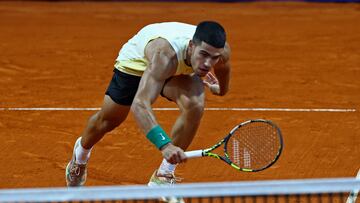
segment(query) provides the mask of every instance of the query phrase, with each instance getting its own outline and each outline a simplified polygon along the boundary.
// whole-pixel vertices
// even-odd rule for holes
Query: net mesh
[[[357,194],[360,188],[360,180],[353,178],[339,178],[335,179],[318,179],[296,180],[266,181],[240,182],[206,183],[181,184],[171,187],[166,187],[150,188],[146,186],[119,186],[70,188],[57,188],[23,189],[0,190],[0,202],[150,202],[161,202],[160,197],[183,197],[185,202],[194,203],[225,203],[276,202],[342,202],[351,203],[360,202],[356,200]]]

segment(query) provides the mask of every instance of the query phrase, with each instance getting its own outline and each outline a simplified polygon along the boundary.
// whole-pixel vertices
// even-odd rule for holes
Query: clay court
[[[224,97],[213,96],[207,92],[206,107],[222,108],[353,109],[347,112],[285,111],[232,111],[228,110],[206,111],[199,130],[190,150],[211,146],[228,133],[235,124],[249,119],[260,118],[272,120],[281,127],[284,137],[285,148],[278,162],[267,170],[256,173],[238,172],[220,161],[210,158],[191,160],[179,166],[177,172],[185,183],[194,182],[345,177],[354,177],[360,167],[360,5],[351,3],[346,4],[289,2],[225,3],[175,3],[65,2],[30,2],[0,2],[0,109],[0,188],[56,187],[65,186],[64,169],[72,154],[73,144],[85,125],[88,118],[95,111],[87,110],[72,110],[62,111],[46,110],[18,111],[5,108],[97,108],[101,106],[105,90],[111,77],[114,61],[122,45],[144,25],[155,22],[178,21],[196,24],[202,20],[208,19],[220,21],[226,29],[232,50],[232,70],[231,91]],[[137,128],[131,113],[123,125],[106,136],[94,149],[89,164],[87,186],[108,185],[145,184],[161,160],[161,155]],[[157,118],[164,128],[169,131],[178,111],[156,111]],[[159,98],[154,107],[176,107],[165,99]]]

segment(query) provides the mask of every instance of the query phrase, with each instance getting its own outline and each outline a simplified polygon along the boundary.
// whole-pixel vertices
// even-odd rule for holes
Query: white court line
[[[346,203],[356,203],[357,195],[358,197],[359,190],[355,190],[351,191],[347,199]],[[356,179],[360,179],[360,168],[357,174]]]
[[[205,108],[205,110],[212,111],[274,111],[293,112],[354,112],[357,110],[355,109],[340,109],[336,108],[332,109],[319,109],[321,108],[316,109],[312,109],[308,108],[309,109],[303,108],[233,108],[229,107],[231,108]],[[178,108],[154,108],[154,110],[178,110]]]
[[[315,109],[309,108],[235,108],[229,107],[231,108],[205,108],[206,111],[270,111],[291,112],[355,112],[358,110],[354,109],[349,109],[333,108],[327,109],[329,108],[313,108]],[[0,108],[0,111],[97,111],[101,109],[99,108],[55,108],[47,107],[45,108]],[[153,108],[153,110],[160,111],[173,111],[180,110],[177,108]]]

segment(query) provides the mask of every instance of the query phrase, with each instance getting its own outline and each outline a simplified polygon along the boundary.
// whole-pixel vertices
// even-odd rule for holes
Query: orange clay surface
[[[92,2],[0,2],[0,108],[17,107],[69,107],[80,108],[101,106],[105,90],[112,75],[113,63],[122,45],[143,26],[150,23],[164,21],[180,21],[195,24],[202,20],[211,19],[221,22],[226,29],[232,50],[232,70],[231,91],[225,97],[216,97],[207,92],[206,107],[327,108],[350,108],[358,111],[344,113],[316,112],[206,111],[197,135],[189,149],[194,150],[212,145],[226,134],[235,124],[251,118],[271,119],[280,126],[283,132],[285,148],[278,162],[272,168],[256,173],[238,172],[222,162],[212,158],[192,159],[178,167],[177,174],[184,178],[183,182],[231,181],[339,177],[355,177],[360,165],[360,4],[276,3],[136,3]],[[0,113],[0,188],[44,187],[65,186],[64,169],[72,154],[73,144],[94,111],[11,111],[2,109]],[[161,160],[161,155],[146,139],[138,129],[131,113],[123,125],[107,135],[93,150],[88,169],[88,186],[103,185],[145,184]],[[155,111],[159,121],[168,132],[178,115],[176,111]],[[175,105],[160,97],[155,107],[175,107]]]

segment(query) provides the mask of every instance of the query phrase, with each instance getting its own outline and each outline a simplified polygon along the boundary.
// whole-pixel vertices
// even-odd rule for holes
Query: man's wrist
[[[220,95],[220,86],[218,85],[212,85],[210,88],[212,93],[216,95]]]
[[[164,145],[160,148],[158,149],[161,151],[162,151],[170,145],[173,143],[170,142]]]
[[[163,149],[164,146],[172,142],[171,141],[171,140],[164,130],[158,125],[157,125],[151,129],[147,134],[146,136],[148,140],[156,146],[159,150]]]

